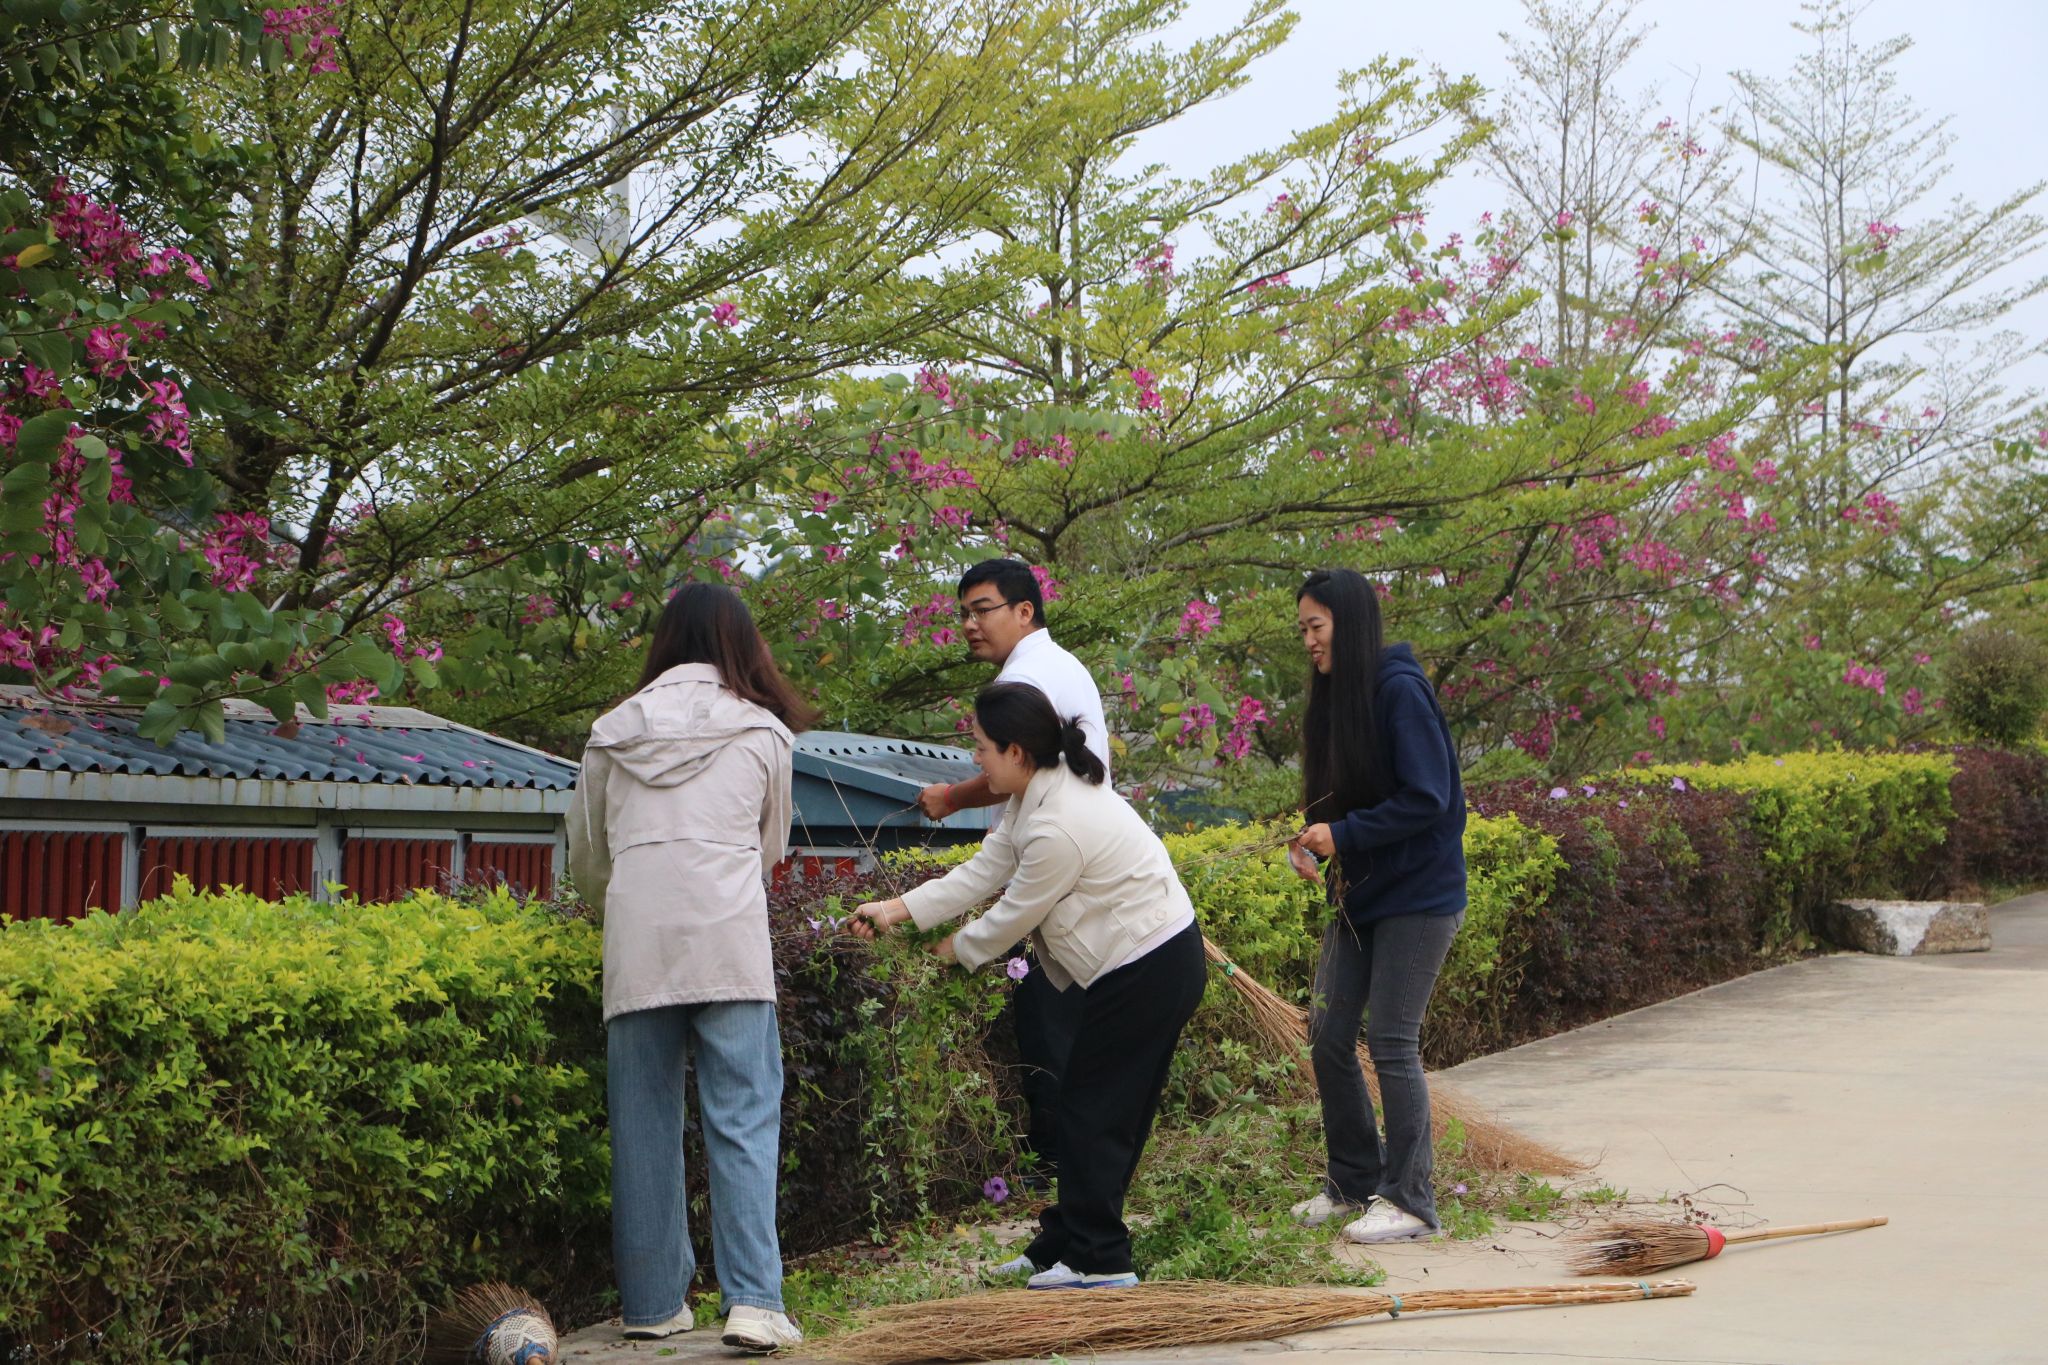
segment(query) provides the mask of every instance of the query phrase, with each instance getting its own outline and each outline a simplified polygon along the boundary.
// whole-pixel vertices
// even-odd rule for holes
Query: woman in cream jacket
[[[1042,693],[1026,684],[996,684],[978,695],[975,715],[976,761],[996,793],[1010,798],[1002,824],[967,863],[899,898],[860,906],[850,930],[863,938],[911,921],[924,930],[952,921],[1008,884],[997,904],[935,946],[934,951],[970,970],[985,966],[1028,934],[1052,985],[1085,992],[1079,1029],[1060,1091],[1058,1200],[1041,1215],[1041,1231],[1027,1250],[1032,1289],[1119,1287],[1137,1283],[1122,1209],[1181,1035],[1206,985],[1204,957],[1191,906],[1163,845],[1128,803],[1103,783],[1103,764],[1088,750],[1079,719],[1062,720]]]
[[[686,1062],[696,1070],[710,1186],[713,1243],[728,1345],[749,1350],[789,1349],[803,1340],[784,1312],[776,1211],[782,1066],[764,879],[783,856],[791,819],[792,731],[806,727],[812,713],[777,670],[741,599],[722,585],[690,584],[670,600],[656,628],[639,690],[594,724],[568,820],[569,864],[577,893],[602,916],[615,1262],[626,1337],[652,1340],[690,1330],[693,1314],[684,1297],[695,1268],[688,1234],[683,1141]]]

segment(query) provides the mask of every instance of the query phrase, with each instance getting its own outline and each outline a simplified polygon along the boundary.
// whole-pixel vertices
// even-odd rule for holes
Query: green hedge
[[[470,906],[426,896],[401,905],[345,907],[183,893],[126,916],[95,915],[73,924],[9,923],[0,937],[0,1187],[0,1337],[59,1358],[334,1358],[369,1340],[390,1356],[404,1355],[422,1314],[455,1281],[524,1269],[604,1218],[607,1158],[603,1135],[596,935],[587,927],[532,913],[501,896]]]
[[[1748,799],[1748,821],[1762,843],[1773,903],[1800,929],[1809,925],[1812,912],[1833,896],[1897,889],[1898,880],[1943,840],[1955,816],[1949,795],[1957,764],[1949,755],[1937,753],[1829,752],[1750,757],[1737,763],[1662,766],[1627,770],[1623,781],[1687,784],[1701,789],[1739,792]]]

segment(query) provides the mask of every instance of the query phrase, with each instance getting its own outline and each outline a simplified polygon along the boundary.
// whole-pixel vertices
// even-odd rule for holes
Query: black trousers
[[[1026,1149],[1036,1159],[1027,1179],[1032,1186],[1048,1186],[1059,1172],[1058,1135],[1059,1093],[1082,1016],[1086,993],[1076,985],[1062,991],[1053,985],[1042,968],[1034,962],[1033,969],[1016,985],[1011,1002],[1012,1017],[1022,1070],[1020,1086],[1027,1109]]]
[[[1206,966],[1199,929],[1193,925],[1144,957],[1097,979],[1084,993],[1080,1025],[1059,1093],[1059,1174],[1057,1200],[1040,1215],[1040,1232],[1025,1253],[1042,1270],[1060,1261],[1081,1274],[1112,1274],[1133,1270],[1131,1243],[1123,1217],[1125,1199],[1151,1128],[1182,1031],[1199,1005],[1206,983]]]

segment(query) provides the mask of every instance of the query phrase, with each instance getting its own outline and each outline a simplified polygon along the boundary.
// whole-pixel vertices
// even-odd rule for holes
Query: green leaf
[[[439,675],[433,664],[425,658],[414,658],[410,664],[410,672],[421,688],[434,689],[440,685]]]
[[[16,439],[15,453],[17,460],[50,462],[55,459],[71,426],[73,414],[68,410],[57,410],[40,414],[22,425]]]
[[[163,746],[180,731],[179,708],[166,697],[159,696],[147,704],[138,722],[137,733],[141,738],[150,739]]]
[[[180,718],[187,724],[198,728],[210,743],[221,744],[225,740],[224,709],[222,702],[216,699],[206,702],[189,712],[182,713]]]
[[[226,682],[234,671],[227,659],[219,654],[195,654],[174,661],[167,671],[174,683],[198,687]]]

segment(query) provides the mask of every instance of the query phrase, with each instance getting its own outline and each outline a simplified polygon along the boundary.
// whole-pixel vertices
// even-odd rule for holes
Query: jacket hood
[[[1429,680],[1416,658],[1410,645],[1404,642],[1384,646],[1380,652],[1377,682],[1382,686],[1396,676],[1410,676],[1428,686]]]
[[[600,749],[638,781],[652,787],[679,787],[708,766],[714,756],[735,737],[749,730],[770,729],[779,732],[786,743],[792,741],[788,730],[769,711],[726,690],[713,664],[686,664],[670,669],[601,718],[594,724],[587,748]]]

